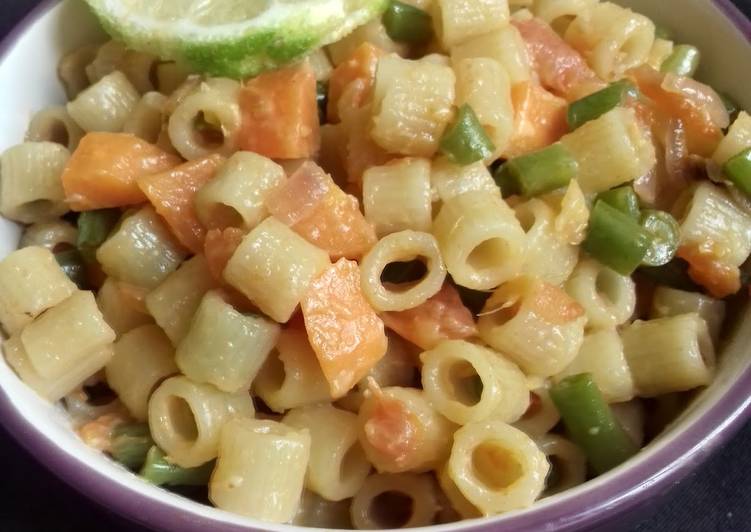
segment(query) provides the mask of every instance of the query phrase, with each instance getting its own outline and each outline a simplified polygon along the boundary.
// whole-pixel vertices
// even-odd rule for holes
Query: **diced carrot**
[[[677,252],[677,256],[687,261],[689,265],[688,272],[689,276],[693,281],[702,286],[714,297],[720,299],[736,293],[741,287],[740,270],[736,267],[721,262],[711,250],[696,246],[681,246]]]
[[[360,270],[356,262],[345,259],[340,259],[312,282],[301,302],[301,307],[309,340],[329,384],[332,397],[340,398],[356,385],[385,354],[388,345],[383,323],[363,295],[361,288]]]
[[[507,158],[511,158],[526,154],[543,148],[559,140],[568,130],[566,115],[567,107],[567,102],[549,92],[541,86],[532,82],[528,81],[513,85],[511,95],[515,113],[514,132],[503,156]]]
[[[563,325],[577,319],[585,314],[583,307],[563,290],[559,287],[542,281],[536,288],[534,295],[531,300],[531,308],[534,309],[535,313],[550,323]]]
[[[196,193],[201,187],[213,178],[217,170],[224,163],[224,158],[215,154],[202,158],[186,162],[179,166],[162,173],[143,177],[138,179],[138,185],[181,243],[195,253],[202,251],[205,234],[205,229],[197,218],[193,201]]]
[[[587,64],[584,58],[572,47],[567,43],[546,23],[538,19],[512,22],[519,31],[526,44],[535,69],[543,86],[570,101],[578,99],[605,86],[605,84]]]
[[[350,90],[348,102],[355,107],[359,107],[366,101],[370,94],[374,82],[376,69],[379,58],[383,55],[384,51],[367,42],[358,47],[347,60],[341,63],[332,71],[329,81],[329,88],[327,114],[330,123],[335,123],[339,121],[338,104],[347,87],[355,88]]]
[[[181,159],[133,135],[122,133],[94,132],[85,135],[71,156],[62,174],[62,182],[67,202],[73,210],[78,211],[117,207],[138,204],[146,201],[146,197],[137,184],[137,178],[167,170],[181,163]]]
[[[363,425],[363,434],[368,443],[384,458],[388,460],[397,468],[408,463],[418,449],[422,430],[422,425],[413,413],[407,409],[405,404],[401,401],[391,398],[379,393],[375,398],[376,403],[368,418]]]
[[[270,213],[312,243],[328,252],[333,261],[342,257],[358,259],[376,243],[376,236],[373,228],[364,218],[356,198],[343,192],[326,172],[313,162],[306,162],[283,184],[272,192],[265,202]]]
[[[116,281],[116,286],[122,296],[122,301],[132,309],[144,314],[149,314],[149,311],[146,306],[145,299],[148,294],[149,290],[141,287],[120,281]]]
[[[476,326],[471,313],[463,304],[457,291],[452,285],[445,283],[439,292],[417,307],[403,311],[395,312],[384,312],[381,316],[385,325],[402,337],[423,349],[431,349],[443,340],[468,338],[477,334]]]
[[[312,157],[318,150],[320,138],[315,75],[311,67],[306,63],[264,73],[246,82],[240,92],[239,101],[243,117],[241,130],[238,140],[241,149],[255,152],[273,159],[292,159]]]
[[[220,283],[224,283],[223,272],[229,260],[243,239],[244,233],[241,229],[230,227],[223,229],[211,229],[206,234],[204,242],[204,253],[207,263],[209,271],[214,279]]]
[[[113,434],[116,427],[128,421],[127,415],[117,412],[105,414],[81,426],[77,431],[79,436],[86,445],[103,452],[107,452],[111,451]]]

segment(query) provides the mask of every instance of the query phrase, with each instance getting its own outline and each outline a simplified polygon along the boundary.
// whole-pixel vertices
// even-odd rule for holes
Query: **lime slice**
[[[163,58],[182,61],[197,71],[213,75],[241,78],[255,75],[264,70],[275,68],[306,55],[318,47],[338,40],[382,12],[389,0],[86,0],[105,28],[113,37],[126,43],[130,48],[155,54]]]

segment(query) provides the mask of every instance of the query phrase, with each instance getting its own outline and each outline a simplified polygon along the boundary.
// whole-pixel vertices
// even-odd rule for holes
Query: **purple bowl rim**
[[[751,367],[748,367],[719,399],[671,442],[634,467],[625,467],[603,483],[598,489],[585,492],[573,499],[553,502],[540,510],[506,518],[502,524],[504,530],[519,532],[534,532],[544,530],[571,532],[597,526],[639,505],[678,482],[736,432],[751,415]],[[203,532],[208,528],[225,532],[250,532],[264,530],[250,524],[244,525],[222,521],[213,517],[187,512],[117,484],[104,474],[91,467],[82,467],[82,460],[65,452],[15,409],[5,389],[0,388],[0,422],[19,444],[63,481],[91,500],[131,521],[160,530],[179,530],[183,532]],[[61,0],[42,0],[0,42],[0,64],[30,26]],[[711,0],[712,4],[751,42],[751,21],[729,0]],[[486,522],[464,523],[461,530],[467,532],[498,530],[501,523]]]

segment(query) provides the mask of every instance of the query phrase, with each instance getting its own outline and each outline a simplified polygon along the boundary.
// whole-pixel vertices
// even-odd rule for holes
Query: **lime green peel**
[[[259,0],[251,2],[246,0],[86,0],[108,33],[133,49],[154,54],[166,59],[181,61],[198,72],[241,79],[278,67],[302,57],[319,47],[341,39],[359,26],[380,15],[388,5],[388,0]]]

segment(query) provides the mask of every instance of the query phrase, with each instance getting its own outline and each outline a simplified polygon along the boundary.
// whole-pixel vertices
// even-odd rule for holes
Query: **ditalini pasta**
[[[289,59],[289,64],[241,79],[190,71],[185,62],[111,40],[74,49],[61,58],[57,73],[69,101],[29,110],[29,128],[16,145],[0,147],[0,215],[21,227],[18,250],[0,256],[0,314],[5,362],[31,390],[66,409],[80,438],[154,485],[203,485],[213,506],[254,519],[305,526],[369,529],[427,526],[521,510],[539,500],[588,481],[631,458],[702,388],[711,387],[730,326],[725,318],[749,298],[748,262],[751,255],[751,116],[695,78],[701,50],[666,36],[646,16],[603,0],[409,0],[384,2],[384,12],[323,47],[303,47],[288,57],[268,49],[269,64]],[[206,64],[224,56],[219,45]]]

